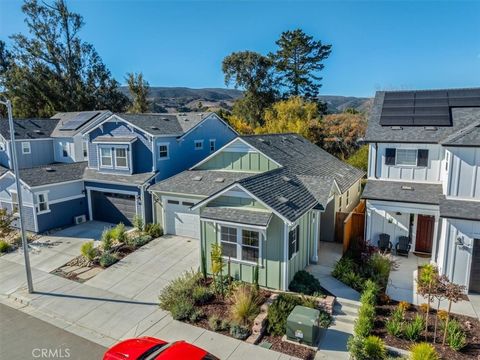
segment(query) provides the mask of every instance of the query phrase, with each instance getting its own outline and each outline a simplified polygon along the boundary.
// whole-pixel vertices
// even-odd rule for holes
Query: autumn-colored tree
[[[323,148],[333,154],[338,156],[343,159],[347,158],[359,148],[358,140],[364,136],[367,123],[364,114],[354,114],[345,112],[338,114],[330,114],[323,117],[321,122],[322,138],[323,136],[322,144]]]
[[[317,102],[309,102],[298,96],[295,96],[288,99],[277,102],[270,108],[265,111],[265,121],[263,126],[254,129],[256,134],[273,133],[296,133],[300,134],[314,143],[318,142],[318,131],[320,123],[318,113]]]
[[[235,115],[230,115],[225,118],[225,120],[227,120],[231,127],[233,127],[239,134],[244,135],[249,135],[254,134],[254,128],[246,121],[239,117]]]

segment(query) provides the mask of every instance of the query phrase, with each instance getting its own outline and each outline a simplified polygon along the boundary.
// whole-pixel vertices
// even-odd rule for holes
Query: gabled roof
[[[87,162],[76,162],[72,163],[58,163],[23,169],[20,170],[20,179],[26,184],[31,187],[39,186],[71,181],[78,180],[82,180],[84,172],[87,166]]]
[[[272,212],[256,211],[241,209],[232,208],[212,207],[206,207],[201,210],[201,217],[205,219],[230,222],[234,223],[245,224],[264,227],[268,226],[269,223],[272,216]]]
[[[431,143],[440,143],[448,137],[460,132],[474,121],[478,120],[480,115],[480,87],[470,89],[449,89],[410,91],[383,91],[377,92],[369,119],[365,138],[367,142]]]
[[[469,108],[465,109],[460,109],[469,115],[472,115],[472,124],[457,132],[447,137],[441,141],[441,144],[447,146],[480,146],[480,108]]]
[[[377,180],[368,180],[366,185],[362,194],[362,198],[372,200],[394,201],[396,202],[417,203],[438,205],[442,194],[442,185],[440,184],[393,181]]]
[[[447,199],[443,196],[440,201],[440,216],[445,218],[462,219],[476,221],[480,221],[480,201],[472,201],[451,199]]]
[[[110,173],[101,173],[94,169],[86,168],[83,174],[83,179],[86,181],[111,183],[136,186],[143,185],[153,177],[156,174],[152,172],[138,173],[129,175]]]
[[[28,119],[14,119],[14,125],[16,140],[25,140],[36,139],[49,138],[59,121],[58,119],[51,119],[32,118]],[[0,133],[5,140],[10,140],[10,135],[9,124],[8,120],[4,119],[0,119]]]
[[[101,120],[103,118],[105,118],[112,113],[107,110],[100,110],[96,111],[88,111],[66,112],[60,112],[51,117],[60,120],[51,135],[53,137],[72,137],[78,133],[82,132],[94,123]]]

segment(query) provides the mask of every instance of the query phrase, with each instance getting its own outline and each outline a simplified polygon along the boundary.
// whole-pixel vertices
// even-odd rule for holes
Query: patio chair
[[[390,240],[390,235],[383,233],[379,235],[378,246],[379,249],[383,252],[387,251],[390,252],[392,248],[392,244]]]
[[[400,236],[396,245],[395,246],[396,254],[399,255],[408,257],[411,246],[410,242],[410,238],[406,236]]]

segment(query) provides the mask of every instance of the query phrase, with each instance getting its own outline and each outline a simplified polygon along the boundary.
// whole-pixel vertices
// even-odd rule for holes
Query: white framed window
[[[111,148],[101,147],[100,150],[100,166],[103,167],[112,167],[113,163],[112,162],[112,150]]]
[[[19,210],[18,195],[16,191],[11,191],[12,210],[13,215],[14,214],[18,214]]]
[[[115,167],[120,168],[128,168],[127,149],[125,148],[115,148]]]
[[[31,154],[31,149],[30,142],[22,142],[21,144],[22,150],[22,154]]]
[[[167,144],[159,144],[158,147],[158,155],[159,159],[164,160],[169,159],[169,145]]]
[[[49,207],[48,198],[48,193],[46,192],[36,193],[37,203],[37,214],[39,214],[46,213],[50,211]]]
[[[203,148],[203,140],[195,140],[194,145],[195,150],[202,150]]]
[[[82,144],[82,148],[83,156],[84,160],[87,160],[88,158],[88,143],[85,141],[83,141]]]
[[[210,139],[209,142],[210,152],[214,152],[216,149],[216,139]]]
[[[417,166],[417,152],[419,152],[415,149],[400,149],[400,148],[396,150],[396,165],[409,166]]]
[[[68,143],[62,143],[61,147],[62,149],[62,156],[64,157],[68,157],[69,155],[69,148]]]
[[[289,259],[291,259],[294,255],[298,253],[299,249],[299,227],[298,225],[289,231],[288,238]]]
[[[340,194],[339,199],[339,211],[341,211],[342,207],[342,197]]]
[[[349,194],[350,196],[349,190],[347,190],[346,199],[346,206],[350,205],[349,204]]]
[[[261,257],[261,248],[260,244],[261,234],[257,230],[244,229],[236,227],[226,226],[220,226],[220,241],[222,248],[222,254],[224,257],[240,261],[254,264],[258,264],[259,260]]]

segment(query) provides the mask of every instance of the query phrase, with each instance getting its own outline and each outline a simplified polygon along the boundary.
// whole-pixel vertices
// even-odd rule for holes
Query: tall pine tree
[[[131,104],[127,112],[134,113],[144,113],[149,111],[150,106],[149,102],[147,98],[149,89],[149,85],[147,81],[144,80],[142,72],[138,74],[132,73],[128,73],[126,78],[128,85],[130,93],[133,99]]]

